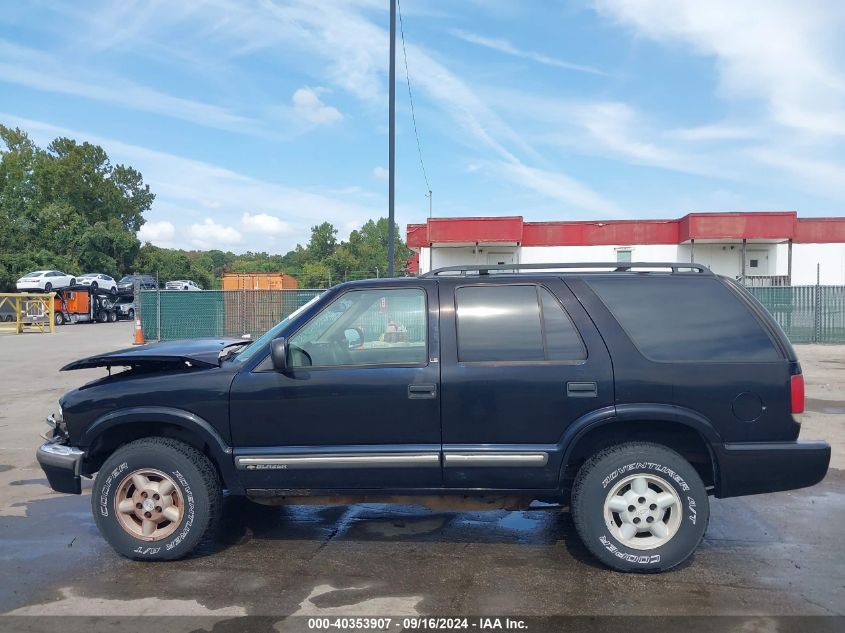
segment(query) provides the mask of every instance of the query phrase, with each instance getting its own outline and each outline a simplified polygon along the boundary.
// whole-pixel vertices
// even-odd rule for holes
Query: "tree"
[[[332,279],[331,270],[327,264],[320,262],[310,262],[305,265],[297,277],[298,285],[301,288],[326,288],[337,282],[337,279]]]
[[[57,138],[45,149],[37,148],[23,131],[0,125],[0,263],[0,289],[12,287],[16,278],[35,267],[63,269],[70,273],[103,272],[117,277],[131,269],[140,247],[136,234],[144,221],[143,213],[150,209],[155,197],[139,172],[123,165],[113,166],[103,148],[89,143],[79,143],[69,138]]]
[[[324,222],[311,228],[312,233],[307,248],[312,261],[322,261],[329,257],[334,251],[337,245],[337,240],[336,238],[337,230],[333,225],[328,222]]]

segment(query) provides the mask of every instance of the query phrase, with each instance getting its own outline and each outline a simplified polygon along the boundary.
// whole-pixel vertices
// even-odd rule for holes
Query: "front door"
[[[463,281],[441,279],[442,393],[444,485],[464,489],[524,489],[549,490],[557,488],[562,457],[562,437],[568,426],[581,416],[613,404],[613,375],[607,348],[583,308],[560,278],[548,277],[541,284],[496,278],[484,284],[465,285]]]
[[[274,370],[268,358],[252,371],[237,374],[231,392],[231,415],[236,467],[240,469],[246,488],[271,488],[279,490],[313,489],[422,488],[439,487],[442,483],[440,459],[441,440],[436,283],[420,279],[419,284],[349,289],[338,295],[296,332],[287,333],[288,369],[283,373]]]

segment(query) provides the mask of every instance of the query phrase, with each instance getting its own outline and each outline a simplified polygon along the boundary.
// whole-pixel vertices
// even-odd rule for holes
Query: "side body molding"
[[[212,425],[202,418],[191,412],[171,407],[151,406],[147,407],[133,407],[113,411],[98,418],[87,428],[80,438],[79,445],[88,447],[104,432],[115,427],[140,423],[165,423],[180,427],[202,439],[207,444],[223,478],[225,487],[234,494],[243,494],[243,488],[234,468],[231,448]]]

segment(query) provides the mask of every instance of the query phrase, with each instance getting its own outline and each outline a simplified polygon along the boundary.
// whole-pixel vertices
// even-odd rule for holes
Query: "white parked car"
[[[175,280],[166,282],[165,287],[166,290],[181,290],[196,291],[203,290],[196,283],[190,280]]]
[[[77,281],[81,284],[90,286],[93,288],[99,288],[112,294],[117,294],[117,282],[111,277],[105,274],[87,273],[80,276]]]
[[[77,280],[75,276],[69,275],[63,272],[54,270],[41,270],[28,273],[17,280],[16,286],[19,291],[32,291],[39,290],[47,292],[69,286],[75,285]]]

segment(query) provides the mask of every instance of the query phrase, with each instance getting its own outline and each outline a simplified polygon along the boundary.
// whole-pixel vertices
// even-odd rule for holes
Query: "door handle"
[[[566,382],[567,397],[597,397],[597,382]]]
[[[413,384],[408,386],[408,399],[431,399],[436,397],[436,384]]]

